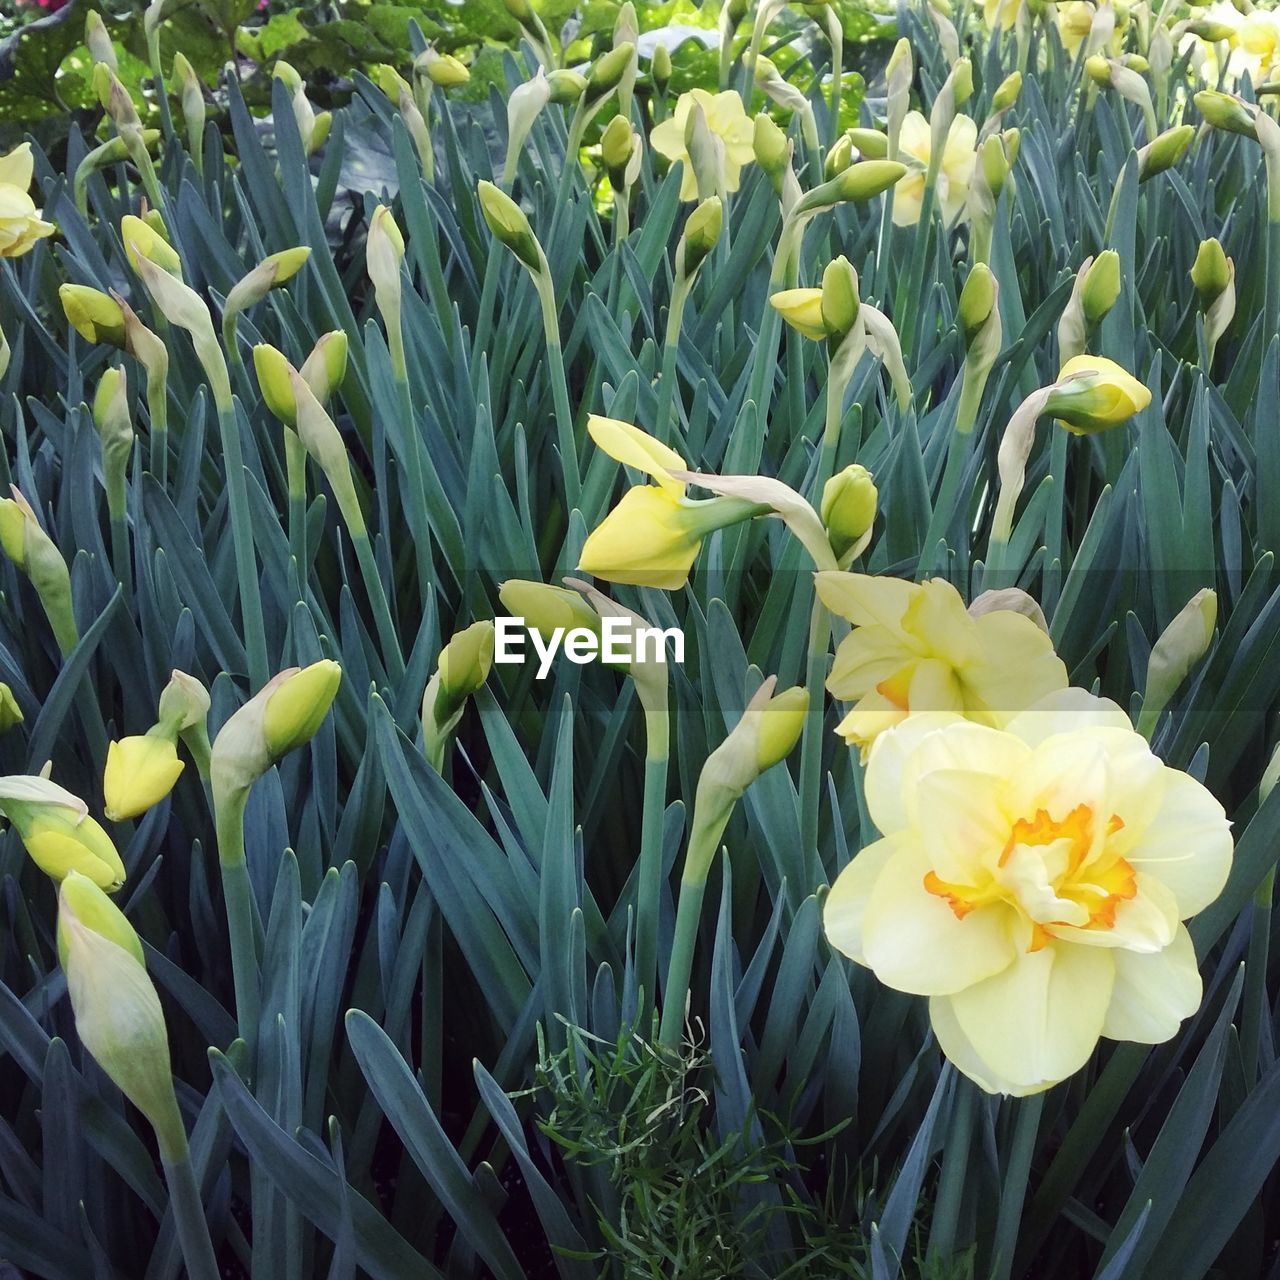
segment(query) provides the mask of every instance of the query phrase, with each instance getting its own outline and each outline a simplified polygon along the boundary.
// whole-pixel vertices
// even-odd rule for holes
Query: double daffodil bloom
[[[972,118],[958,113],[950,124],[937,176],[936,197],[944,222],[948,225],[966,217],[967,196],[976,160],[977,126]],[[917,224],[921,215],[926,173],[932,158],[931,125],[923,114],[914,110],[906,114],[899,137],[899,159],[913,159],[918,162],[894,187],[893,220],[896,225],[912,226]]]
[[[680,196],[681,201],[697,200],[699,192],[693,164],[687,148],[686,130],[694,106],[701,106],[708,130],[722,148],[723,184],[726,192],[738,190],[742,168],[754,160],[754,125],[744,109],[740,95],[731,89],[715,94],[702,89],[693,89],[679,97],[673,115],[655,126],[650,135],[650,143],[654,150],[672,162],[683,161]]]
[[[866,772],[867,806],[882,838],[861,851],[838,877],[825,902],[824,923],[830,943],[898,990],[930,997],[930,1019],[942,1050],[960,1071],[989,1092],[1022,1096],[1042,1091],[1084,1067],[1100,1037],[1150,1044],[1165,1042],[1198,1007],[1203,992],[1192,941],[1183,921],[1202,910],[1223,890],[1234,848],[1223,807],[1198,781],[1160,762],[1117,705],[1074,688],[1053,695],[997,730],[942,713],[914,717],[876,742]]]
[[[0,257],[18,257],[29,251],[39,239],[52,235],[56,228],[41,219],[29,192],[33,177],[33,160],[30,143],[22,143],[0,158]]]
[[[835,697],[855,704],[836,730],[846,741],[861,748],[864,758],[879,735],[920,712],[947,712],[997,728],[1045,696],[1067,686],[1067,672],[1045,631],[1026,614],[1007,608],[987,609],[982,601],[967,610],[956,588],[941,578],[918,584],[892,578],[829,570],[816,574],[817,595],[833,613],[851,622],[855,628],[839,645],[826,687]]]
[[[612,582],[678,590],[685,585],[705,535],[765,510],[760,504],[734,497],[698,501],[686,498],[686,484],[671,473],[686,471],[687,463],[679,454],[630,423],[591,414],[587,427],[593,441],[614,459],[651,476],[657,484],[633,486],[586,540],[577,566],[581,571]]]

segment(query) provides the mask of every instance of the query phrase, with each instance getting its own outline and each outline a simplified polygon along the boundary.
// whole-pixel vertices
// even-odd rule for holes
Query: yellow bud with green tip
[[[591,67],[587,75],[586,98],[588,105],[600,101],[617,87],[635,56],[635,44],[629,41],[625,41],[599,57]]]
[[[0,681],[0,733],[4,733],[24,721],[25,717],[10,686],[6,683]]]
[[[434,85],[444,88],[458,87],[468,82],[470,78],[469,69],[456,57],[449,54],[442,54],[429,47],[415,60],[415,68],[421,66],[427,76]]]
[[[784,132],[770,116],[763,112],[754,117],[753,150],[755,160],[777,190],[790,160],[791,147]]]
[[[992,98],[992,112],[1006,112],[1015,105],[1020,94],[1023,78],[1021,72],[1015,71],[1004,79],[996,89]]]
[[[439,680],[434,714],[439,723],[448,720],[468,698],[484,685],[492,665],[495,646],[495,629],[492,622],[487,620],[475,623],[454,635],[439,655],[437,669]]]
[[[292,65],[283,60],[277,60],[273,69],[273,77],[280,80],[291,95],[303,90],[303,79]]]
[[[271,692],[266,700],[263,718],[263,732],[268,753],[273,760],[310,741],[328,714],[341,682],[341,668],[336,661],[325,659],[314,663],[303,669],[290,672]]]
[[[1097,325],[1113,307],[1121,293],[1121,276],[1119,253],[1113,249],[1107,249],[1097,255],[1086,272],[1082,283],[1080,296],[1085,319],[1090,326]]]
[[[625,184],[625,172],[634,152],[635,140],[630,121],[620,114],[613,117],[603,132],[601,138],[601,158],[615,190],[620,190]]]
[[[821,315],[828,337],[834,341],[842,340],[854,326],[860,305],[858,276],[854,268],[844,256],[840,255],[824,269],[821,291]]]
[[[886,134],[876,129],[857,127],[847,130],[847,134],[862,160],[882,160],[887,158],[889,141]]]
[[[548,101],[558,105],[574,105],[581,99],[587,88],[587,78],[579,72],[569,69],[561,68],[550,71],[546,77],[549,90]]]
[[[340,329],[321,335],[299,371],[321,404],[327,403],[344,379],[348,362],[349,341],[345,332]]]
[[[1171,168],[1180,161],[1188,149],[1195,135],[1195,128],[1190,125],[1183,125],[1164,131],[1138,151],[1140,182]]]
[[[0,779],[0,809],[17,831],[29,855],[39,868],[53,879],[59,881],[76,870],[107,891],[115,891],[125,882],[125,868],[110,837],[89,813],[84,801],[47,779],[36,775],[11,775]]]
[[[494,236],[514,254],[526,268],[536,273],[541,272],[545,259],[527,217],[517,203],[497,186],[485,179],[478,183],[478,196],[484,218]]]
[[[109,743],[103,781],[105,814],[112,821],[124,821],[141,815],[167,797],[183,771],[184,764],[178,757],[174,740],[161,732],[128,737]]]
[[[825,179],[829,180],[836,177],[852,164],[854,150],[852,141],[847,132],[839,137],[825,156],[823,170]]]
[[[1217,595],[1212,589],[1204,588],[1197,592],[1179,612],[1161,634],[1152,648],[1148,663],[1142,708],[1137,727],[1148,738],[1158,722],[1160,714],[1196,664],[1208,650],[1213,638],[1217,617]]]
[[[1103,357],[1078,354],[1065,364],[1045,403],[1044,411],[1056,417],[1072,434],[1087,434],[1119,426],[1149,405],[1152,395],[1145,386],[1115,362]]]
[[[253,361],[260,391],[269,410],[277,419],[289,427],[295,427],[297,411],[291,379],[291,366],[283,354],[270,344],[263,343],[253,346]]]
[[[830,478],[824,486],[820,507],[820,514],[831,544],[832,549],[838,559],[859,542],[873,526],[877,510],[878,491],[870,472],[859,464],[852,464]]]
[[[168,274],[179,280],[183,279],[180,257],[167,240],[148,220],[132,215],[126,215],[121,222],[121,235],[129,263],[135,271],[139,271],[139,254]]]
[[[1092,81],[1101,87],[1109,87],[1111,83],[1111,69],[1109,61],[1105,56],[1096,54],[1086,59],[1085,64],[1085,72]]]
[[[866,160],[852,164],[838,176],[807,193],[798,206],[799,211],[817,213],[847,201],[866,201],[874,198],[896,184],[907,172],[906,166],[897,161],[881,160]]]
[[[1190,277],[1199,294],[1203,306],[1207,307],[1227,288],[1231,281],[1230,270],[1225,252],[1218,239],[1211,238],[1201,242],[1194,262],[1190,271]]]
[[[105,343],[118,347],[125,346],[125,325],[123,312],[119,304],[107,294],[92,287],[67,283],[59,286],[59,296],[66,318],[80,336],[93,343]]]

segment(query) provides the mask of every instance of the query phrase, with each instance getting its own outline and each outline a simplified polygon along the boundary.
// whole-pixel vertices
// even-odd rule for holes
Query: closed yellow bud
[[[67,283],[59,286],[59,296],[67,320],[78,333],[89,342],[105,343],[119,347],[125,346],[125,328],[123,312],[119,304],[107,294],[92,287]]]
[[[635,145],[635,138],[630,122],[623,115],[615,115],[601,135],[601,157],[613,188],[620,191],[625,185],[625,175],[627,167],[631,160]]]
[[[823,290],[817,288],[796,288],[777,292],[770,296],[770,303],[781,315],[785,321],[804,336],[816,341],[824,341],[828,335],[822,307]]]
[[[158,804],[169,794],[183,770],[185,764],[178,758],[174,741],[160,734],[150,733],[123,738],[109,744],[103,782],[104,792],[104,812],[111,821],[122,821],[136,817]]]
[[[6,683],[0,682],[0,733],[4,733],[18,724],[23,722],[25,717],[10,686]]]
[[[723,220],[723,207],[719,196],[711,196],[696,207],[686,220],[677,252],[677,264],[686,278],[691,277],[715,246],[722,232]]]
[[[827,336],[834,341],[842,340],[854,326],[860,306],[858,277],[856,271],[842,254],[828,264],[823,273],[821,293],[821,314]]]
[[[896,184],[907,172],[906,166],[897,161],[881,160],[867,160],[852,164],[834,179],[821,185],[806,194],[798,206],[801,212],[818,213],[844,202],[870,200]]]
[[[1065,364],[1046,401],[1045,411],[1059,419],[1068,430],[1075,434],[1086,434],[1121,425],[1136,413],[1146,408],[1151,399],[1150,390],[1116,363],[1103,357],[1078,355]]]
[[[1196,593],[1170,623],[1153,646],[1148,663],[1146,684],[1141,713],[1137,725],[1138,731],[1149,737],[1155,728],[1161,712],[1198,661],[1204,656],[1212,642],[1217,616],[1217,595],[1212,589],[1206,588]]]
[[[494,236],[512,252],[526,268],[535,273],[542,272],[545,259],[526,215],[514,200],[493,183],[483,180],[478,185],[478,196],[484,218]]]
[[[1215,90],[1205,90],[1195,93],[1194,102],[1206,121],[1215,128],[1249,137],[1256,140],[1258,136],[1253,114],[1256,109],[1245,103],[1235,95]]]
[[[443,723],[456,713],[466,699],[482,687],[491,669],[495,646],[495,629],[492,622],[487,620],[475,623],[454,635],[439,655],[437,669],[439,679],[434,711],[437,722]]]
[[[888,136],[878,129],[855,127],[847,131],[849,138],[863,160],[878,160],[887,158],[888,150]]]
[[[379,204],[371,217],[366,244],[366,266],[369,277],[374,286],[380,309],[398,309],[401,295],[400,271],[405,251],[404,239],[389,208]]]
[[[820,509],[820,514],[834,552],[838,559],[857,543],[872,527],[877,512],[878,491],[870,472],[860,464],[852,464],[830,478],[824,486]]]
[[[468,82],[470,78],[470,71],[459,59],[452,55],[440,53],[429,47],[417,59],[415,65],[421,64],[427,76],[434,85],[445,88],[456,87]]]
[[[297,407],[291,380],[291,366],[286,358],[277,348],[265,343],[254,345],[253,360],[259,386],[263,399],[272,415],[291,428],[296,426]]]
[[[586,99],[588,105],[602,100],[619,84],[635,56],[635,45],[627,40],[599,57],[589,70],[587,78]]]
[[[549,90],[549,102],[559,105],[574,105],[581,99],[587,88],[587,78],[580,73],[571,69],[562,68],[550,71],[546,77]]]
[[[672,66],[670,54],[665,44],[659,43],[654,49],[651,64],[651,71],[654,83],[660,92],[664,91],[672,73]]]
[[[1022,85],[1022,73],[1015,71],[1003,80],[997,88],[992,99],[992,112],[1001,112],[1009,110],[1016,102],[1019,96]]]
[[[971,345],[987,321],[997,301],[997,286],[993,275],[986,263],[977,263],[969,273],[958,301],[958,315],[967,348]]]
[[[12,775],[0,779],[0,809],[18,832],[28,853],[37,866],[54,880],[61,881],[70,871],[77,871],[108,892],[118,889],[125,881],[125,869],[111,838],[89,814],[84,802],[63,788],[42,777],[33,775]]]
[[[1179,162],[1188,149],[1195,135],[1195,128],[1190,125],[1182,125],[1165,131],[1139,150],[1138,154],[1140,182],[1171,168]]]
[[[70,912],[60,909],[56,939],[59,963],[65,966],[68,958],[67,915],[74,914],[78,921],[131,955],[140,963],[144,963],[144,954],[137,933],[116,903],[89,878],[78,872],[71,870],[63,880],[59,892],[59,908],[70,908]]]
[[[566,631],[585,628],[596,632],[600,631],[600,617],[589,606],[579,592],[549,584],[528,580],[510,579],[499,587],[499,600],[510,616],[520,618],[524,625],[546,636],[561,628]]]
[[[823,170],[825,179],[829,180],[839,175],[852,164],[854,150],[852,141],[847,132],[839,137],[825,156]]]
[[[754,119],[753,150],[755,159],[777,190],[790,160],[791,148],[784,132],[768,115],[762,112]]]
[[[1198,292],[1203,306],[1208,307],[1231,283],[1231,274],[1226,255],[1220,242],[1214,237],[1201,242],[1196,258],[1190,271],[1192,281]]]
[[[325,659],[290,673],[272,691],[266,700],[263,721],[263,730],[268,753],[274,760],[308,742],[318,730],[328,713],[341,682],[341,668],[337,662]]]
[[[318,400],[323,404],[329,401],[344,379],[348,360],[349,341],[345,332],[340,329],[321,335],[299,371]]]
[[[1120,260],[1117,250],[1107,248],[1096,256],[1086,272],[1082,283],[1080,297],[1085,318],[1090,327],[1098,324],[1112,308],[1119,297],[1121,290]]]
[[[126,215],[121,221],[121,234],[128,261],[135,271],[139,270],[139,254],[168,274],[179,280],[183,279],[181,261],[178,254],[159,231],[148,221],[133,215]]]

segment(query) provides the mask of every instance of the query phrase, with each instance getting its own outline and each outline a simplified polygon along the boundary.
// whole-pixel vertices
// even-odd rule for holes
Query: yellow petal
[[[961,1028],[955,1014],[950,997],[943,996],[929,998],[929,1012],[933,1031],[945,1056],[963,1074],[988,1093],[1024,1096],[1044,1091],[1052,1082],[1026,1087],[1012,1081],[1002,1079],[981,1059]]]
[[[588,536],[580,557],[579,568],[586,573],[617,583],[651,586],[666,590],[678,590],[685,585],[701,545],[700,539],[691,533],[683,519],[679,501],[666,491],[653,486],[643,485],[631,488],[600,525]]]
[[[1196,1012],[1202,999],[1202,983],[1191,938],[1185,927],[1180,924],[1170,945],[1162,951],[1146,954],[1120,950],[1114,953],[1116,980],[1101,1034],[1111,1039],[1153,1044],[1164,1042],[1176,1034],[1182,1021]]]
[[[826,897],[823,907],[823,925],[829,942],[834,948],[860,964],[867,964],[862,952],[862,933],[866,904],[876,880],[890,859],[895,846],[891,839],[881,839],[862,849],[837,876]]]
[[[670,470],[685,470],[688,464],[679,454],[634,425],[620,420],[592,414],[588,418],[588,431],[595,443],[617,461],[651,476],[666,490],[677,496],[683,496],[685,486],[671,477]]]
[[[1029,618],[1009,610],[997,610],[973,619],[980,657],[964,668],[963,677],[966,688],[983,707],[997,726],[1006,725],[1017,714],[1035,705],[1048,695],[1067,688],[1068,674],[1064,663],[1055,655],[1051,638]]]
[[[0,184],[12,185],[25,193],[30,186],[33,178],[33,159],[30,144],[23,142],[0,158]]]

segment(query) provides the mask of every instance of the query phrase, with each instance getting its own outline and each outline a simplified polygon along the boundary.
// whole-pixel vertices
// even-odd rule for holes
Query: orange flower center
[[[1082,803],[1057,820],[1043,807],[1030,818],[1017,818],[993,866],[985,865],[978,869],[976,884],[946,882],[931,870],[922,881],[927,892],[944,899],[958,920],[978,907],[1001,902],[1014,906],[1030,925],[1029,951],[1037,951],[1055,936],[1055,928],[1113,929],[1119,904],[1133,898],[1137,891],[1135,870],[1122,856],[1108,854],[1105,841],[1124,826],[1122,819],[1113,813],[1107,822],[1101,848],[1095,851],[1095,815],[1091,807]]]

